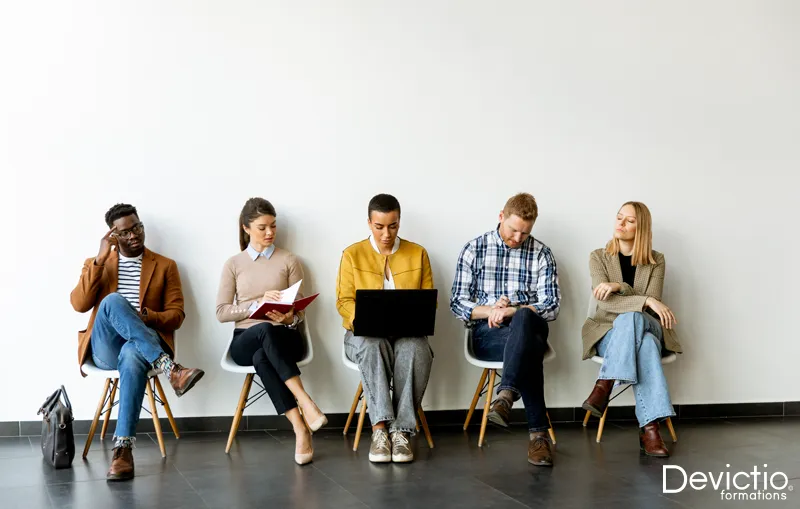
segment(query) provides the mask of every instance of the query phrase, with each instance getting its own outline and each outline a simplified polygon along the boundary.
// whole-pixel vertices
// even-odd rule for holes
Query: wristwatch
[[[287,327],[292,329],[296,329],[300,321],[300,319],[298,315],[295,315],[294,314],[292,323],[287,325]]]

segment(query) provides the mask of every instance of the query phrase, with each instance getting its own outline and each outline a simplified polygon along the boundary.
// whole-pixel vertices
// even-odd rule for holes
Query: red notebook
[[[302,311],[312,302],[314,301],[319,294],[318,293],[307,297],[296,300],[291,304],[272,302],[265,302],[252,313],[249,318],[254,319],[260,319],[269,320],[265,313],[272,311],[276,311],[282,313],[286,313],[293,308],[295,313]]]

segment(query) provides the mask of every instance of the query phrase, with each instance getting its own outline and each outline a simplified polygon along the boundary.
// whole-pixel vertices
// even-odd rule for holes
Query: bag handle
[[[37,415],[43,414],[46,417],[55,402],[63,395],[67,408],[72,411],[71,403],[69,399],[64,386],[63,385],[47,398],[38,411]]]
[[[60,388],[61,396],[62,394],[65,401],[67,407],[70,411],[71,413],[72,409],[71,404],[69,399],[65,388],[62,384]]]

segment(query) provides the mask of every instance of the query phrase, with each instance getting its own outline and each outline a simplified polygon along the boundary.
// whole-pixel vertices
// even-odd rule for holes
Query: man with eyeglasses
[[[119,371],[119,409],[112,460],[107,476],[108,481],[119,481],[134,478],[134,467],[132,449],[149,370],[160,369],[166,374],[175,393],[180,397],[205,375],[202,370],[185,368],[171,359],[174,354],[174,332],[184,321],[183,298],[179,273],[175,262],[145,248],[144,226],[140,221],[135,206],[118,203],[106,213],[105,220],[110,229],[102,238],[98,255],[85,261],[80,279],[70,297],[73,308],[82,313],[93,310],[86,330],[79,332],[79,365],[83,365],[90,357],[95,365],[102,369]]]

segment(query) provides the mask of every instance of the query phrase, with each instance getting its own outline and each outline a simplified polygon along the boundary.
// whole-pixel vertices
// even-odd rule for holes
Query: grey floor
[[[5,508],[258,508],[446,508],[586,508],[590,507],[666,509],[724,507],[800,507],[800,494],[789,491],[800,485],[800,419],[788,419],[676,422],[679,439],[668,461],[640,456],[635,424],[608,424],[602,444],[594,442],[595,427],[585,429],[577,425],[556,425],[557,441],[554,469],[535,468],[526,463],[526,430],[489,428],[485,447],[477,448],[477,431],[463,432],[459,429],[434,428],[435,449],[429,450],[424,440],[415,440],[416,461],[409,465],[371,465],[367,459],[369,434],[365,435],[360,451],[352,452],[352,435],[343,438],[340,430],[323,430],[315,434],[315,462],[302,468],[293,463],[293,435],[284,431],[241,432],[229,456],[224,453],[226,433],[185,433],[179,441],[167,434],[167,458],[162,460],[154,436],[140,434],[135,452],[136,478],[128,483],[108,483],[104,480],[111,454],[109,441],[95,440],[87,461],[78,458],[71,469],[56,471],[44,464],[38,451],[38,437],[0,438],[0,507]],[[713,488],[662,495],[662,469],[664,464],[679,465],[688,472],[747,472],[766,463],[770,473],[782,471],[790,478],[786,501],[724,501]],[[680,485],[680,477],[667,476],[669,489]],[[77,436],[76,441],[81,450],[86,436]]]

